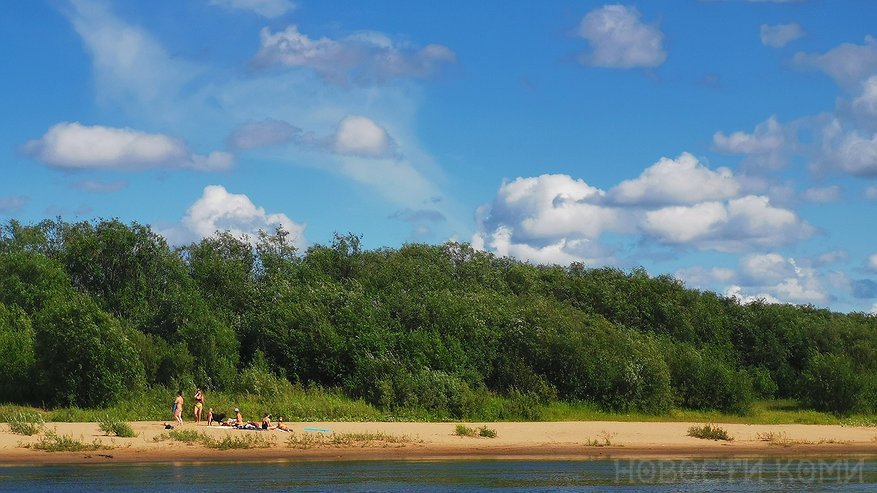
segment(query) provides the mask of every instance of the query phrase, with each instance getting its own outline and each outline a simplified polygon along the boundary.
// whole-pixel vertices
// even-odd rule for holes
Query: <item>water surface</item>
[[[338,491],[343,492],[421,492],[434,491],[489,492],[543,491],[562,492],[795,492],[805,491],[877,492],[877,461],[845,458],[806,459],[689,460],[489,461],[415,461],[299,462],[294,461],[213,463],[64,465],[0,467],[0,492],[116,492],[125,491],[162,492],[268,492],[281,491],[304,492]]]

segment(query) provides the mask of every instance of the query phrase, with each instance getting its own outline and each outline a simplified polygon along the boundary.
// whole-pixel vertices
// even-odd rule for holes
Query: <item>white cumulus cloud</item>
[[[707,170],[689,155],[684,154],[677,160],[661,160],[636,179],[620,184],[609,193],[567,175],[551,174],[504,181],[491,203],[480,207],[476,215],[477,232],[473,244],[530,260],[549,257],[555,262],[568,258],[598,260],[611,258],[599,241],[605,234],[632,237],[657,244],[727,252],[736,252],[775,247],[808,238],[816,231],[791,210],[773,205],[768,197],[753,195],[734,197],[739,188],[726,173]],[[674,180],[693,180],[689,198],[684,197],[688,184],[675,189],[669,184]],[[670,190],[657,190],[668,186]]]
[[[805,32],[798,23],[789,23],[791,24],[768,25],[763,23],[760,27],[760,37],[763,45],[776,48],[784,47],[789,43],[804,36]]]
[[[841,187],[837,185],[825,187],[815,187],[805,190],[802,197],[805,201],[815,203],[829,203],[838,201],[841,197]]]
[[[877,272],[877,253],[876,253],[869,256],[866,263],[867,267],[871,270]]]
[[[709,200],[722,200],[736,196],[740,190],[740,185],[728,168],[719,168],[714,171],[701,164],[694,156],[688,153],[684,153],[676,159],[663,158],[648,168],[636,179],[624,181],[609,191],[609,200],[619,204],[662,205],[693,204]]]
[[[870,35],[865,37],[864,44],[860,45],[849,43],[844,43],[822,54],[800,52],[795,54],[794,62],[798,67],[818,69],[831,77],[841,86],[853,90],[858,88],[862,81],[877,72],[877,40]]]
[[[862,91],[860,95],[853,100],[851,105],[854,111],[860,114],[871,117],[877,117],[877,75],[868,78],[862,85]]]
[[[616,4],[601,7],[590,12],[583,17],[578,28],[578,35],[588,40],[591,51],[580,55],[579,61],[584,64],[593,66],[619,68],[656,67],[662,64],[666,59],[667,55],[663,48],[663,34],[657,26],[644,23],[640,20],[641,14],[635,7]]]
[[[348,116],[339,123],[334,139],[334,150],[341,154],[369,157],[384,157],[391,154],[395,144],[388,134],[386,130],[370,119],[362,116]]]
[[[750,195],[725,202],[707,202],[691,206],[675,206],[646,212],[642,228],[649,235],[661,243],[681,245],[688,244],[701,249],[728,252],[744,251],[756,247],[773,247],[808,238],[815,233],[815,229],[797,216],[793,211],[771,205],[767,197]]]
[[[233,158],[230,154],[218,151],[205,155],[193,154],[182,140],[162,134],[149,133],[127,128],[82,125],[78,122],[62,122],[52,126],[41,138],[28,141],[23,148],[26,153],[47,164],[61,168],[82,169],[131,169],[155,167],[182,167],[208,171],[228,169],[233,163]]]
[[[279,17],[294,9],[298,6],[293,2],[289,0],[210,0],[210,4],[230,9],[234,9],[250,11],[266,18],[274,18]]]
[[[747,163],[751,166],[761,166],[773,169],[779,168],[785,164],[785,158],[782,152],[786,143],[785,132],[775,116],[771,116],[768,120],[758,124],[752,133],[736,131],[728,135],[720,131],[713,134],[713,144],[717,151],[732,154],[739,154],[747,156]]]
[[[189,207],[179,226],[160,232],[173,243],[178,244],[199,240],[213,234],[217,231],[228,231],[235,236],[245,236],[251,241],[255,241],[259,230],[271,232],[279,226],[290,233],[291,242],[300,250],[307,245],[304,235],[305,225],[297,223],[282,213],[267,213],[264,208],[256,206],[247,195],[230,193],[222,185],[211,185],[204,188],[202,196]]]
[[[379,32],[363,32],[337,40],[324,37],[314,39],[300,32],[297,26],[292,25],[282,31],[274,32],[265,27],[260,33],[261,47],[254,61],[257,66],[279,65],[309,68],[331,83],[374,83],[401,77],[425,78],[433,75],[445,64],[456,61],[456,56],[452,50],[441,44],[431,44],[419,49],[393,40]]]

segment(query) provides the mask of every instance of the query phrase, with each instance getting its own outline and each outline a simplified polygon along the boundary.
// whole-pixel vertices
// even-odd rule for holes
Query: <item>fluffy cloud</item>
[[[825,303],[830,297],[825,289],[818,273],[810,267],[801,266],[796,260],[774,253],[749,255],[740,260],[739,284],[732,284],[725,289],[726,296],[733,296],[745,303],[762,300],[772,303],[793,303],[797,304],[818,303]]]
[[[837,184],[832,186],[824,187],[816,187],[805,190],[802,196],[803,199],[808,202],[819,203],[826,203],[835,202],[839,200],[841,196],[841,188]]]
[[[782,153],[786,140],[784,131],[774,115],[767,120],[757,125],[752,133],[737,131],[727,135],[722,132],[716,132],[713,136],[713,144],[716,149],[721,152],[746,155],[748,164],[754,166],[762,166],[772,169],[779,168],[785,164],[785,159]]]
[[[230,9],[247,10],[267,18],[274,18],[279,17],[293,10],[297,7],[295,3],[289,0],[210,0],[210,4]]]
[[[395,144],[384,129],[369,118],[358,116],[348,116],[340,122],[334,137],[334,150],[340,154],[368,157],[385,157],[391,154]]]
[[[195,65],[170,56],[159,43],[140,27],[124,23],[110,13],[107,3],[93,0],[70,0],[71,8],[64,10],[92,57],[96,78],[98,99],[129,104],[134,101],[146,106],[155,106],[158,101],[165,101],[198,75],[201,69]]]
[[[394,41],[384,34],[375,32],[363,32],[338,40],[327,38],[313,39],[299,31],[296,25],[290,25],[283,31],[273,33],[266,27],[260,32],[261,46],[254,62],[257,66],[264,67],[275,65],[309,68],[331,83],[367,83],[380,82],[401,77],[425,78],[431,76],[441,67],[456,60],[454,52],[444,45],[431,44],[419,49]]]
[[[783,256],[776,253],[769,253],[767,254],[755,254],[744,257],[740,262],[741,274],[748,285],[762,285],[779,282],[796,274],[795,269],[795,265]]]
[[[608,259],[598,241],[606,234],[635,235],[658,244],[727,252],[734,252],[773,247],[809,238],[816,230],[790,210],[772,205],[767,197],[752,195],[735,197],[740,188],[726,170],[712,171],[698,163],[691,155],[684,154],[675,160],[663,159],[645,171],[637,179],[623,182],[608,193],[566,175],[544,175],[507,181],[501,185],[492,203],[479,209],[476,220],[478,231],[473,243],[500,253],[536,261],[541,258],[550,258],[553,263],[570,259]]]
[[[15,195],[0,197],[0,213],[5,213],[16,212],[22,209],[27,203],[29,199],[26,197]]]
[[[805,32],[798,23],[791,23],[789,24],[781,24],[772,26],[764,24],[760,25],[760,38],[763,45],[776,48],[784,47],[789,43],[804,36]]]
[[[701,249],[728,252],[743,251],[756,247],[773,247],[808,238],[815,233],[815,229],[797,216],[792,210],[772,206],[767,197],[750,195],[723,203],[717,202],[707,202],[690,206],[679,206],[647,211],[641,227],[646,233],[660,243],[675,245],[692,245]]]
[[[844,43],[823,54],[805,53],[801,52],[796,53],[793,60],[798,67],[817,69],[827,74],[843,87],[854,90],[858,88],[860,83],[868,77],[877,72],[877,40],[870,35],[865,37],[865,41],[863,45]]]
[[[876,253],[869,256],[866,263],[867,268],[870,270],[877,272],[877,253]]]
[[[105,193],[109,193],[119,191],[127,187],[129,182],[122,180],[111,181],[89,180],[81,180],[72,184],[72,187],[79,190],[88,192]]]
[[[663,158],[648,168],[636,179],[624,181],[612,189],[608,194],[610,201],[621,204],[658,205],[681,205],[693,204],[709,200],[722,200],[736,196],[740,190],[740,184],[735,180],[731,171],[725,167],[713,171],[703,165],[691,154],[684,153],[676,159]]]
[[[863,84],[862,91],[860,95],[852,101],[851,105],[854,111],[860,114],[871,117],[877,117],[877,76],[870,76]]]
[[[590,12],[583,17],[578,28],[578,35],[588,40],[592,51],[580,55],[579,60],[583,64],[601,67],[621,68],[654,67],[661,65],[666,59],[666,53],[663,48],[663,34],[657,26],[645,24],[640,21],[641,14],[636,8],[617,4],[604,6]]]
[[[824,135],[822,165],[853,175],[869,177],[877,175],[877,133],[869,137],[861,135],[855,131],[844,133],[834,129],[828,129]]]
[[[245,123],[234,130],[228,139],[229,145],[234,150],[244,150],[293,143],[301,147],[323,151],[341,155],[369,158],[388,158],[394,156],[397,145],[385,129],[374,121],[364,116],[348,115],[339,122],[333,134],[317,138],[312,132],[305,133],[299,128],[284,121],[272,120]]]
[[[202,196],[188,209],[179,226],[160,232],[175,244],[197,241],[218,231],[227,231],[236,236],[245,236],[251,240],[255,240],[259,230],[271,232],[279,226],[289,232],[292,243],[300,249],[306,246],[304,235],[305,225],[296,223],[283,213],[266,213],[264,208],[256,206],[246,195],[229,193],[222,185],[211,185],[204,188]]]
[[[514,225],[513,233],[515,239],[534,240],[560,239],[570,236],[593,239],[598,237],[605,231],[616,231],[624,229],[623,212],[614,208],[600,205],[604,192],[587,184],[582,179],[576,180],[566,175],[552,175],[546,174],[538,177],[520,178],[502,184],[493,203],[488,221],[497,221],[496,226],[504,225]]]
[[[80,169],[130,169],[154,167],[182,167],[208,171],[228,169],[233,163],[233,156],[223,152],[213,152],[205,156],[191,153],[183,141],[161,134],[148,133],[126,128],[119,128],[83,125],[77,122],[62,122],[53,126],[39,139],[32,140],[25,144],[24,151],[44,163],[61,168]]]

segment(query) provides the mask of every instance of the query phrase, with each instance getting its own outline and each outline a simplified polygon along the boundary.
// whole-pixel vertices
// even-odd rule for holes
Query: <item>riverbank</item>
[[[324,422],[320,423],[288,423],[293,432],[238,430],[187,423],[180,429],[187,432],[189,443],[173,438],[160,422],[131,422],[137,436],[132,438],[108,437],[101,432],[97,423],[48,423],[45,429],[88,445],[101,445],[100,449],[74,452],[48,452],[32,448],[46,435],[24,436],[10,433],[6,425],[0,425],[0,464],[125,462],[315,460],[367,460],[390,459],[430,460],[480,458],[505,459],[680,458],[721,457],[877,455],[877,428],[833,425],[771,425],[717,424],[731,436],[731,441],[706,440],[688,436],[688,429],[700,423],[680,422],[621,422],[613,421],[464,423],[474,431],[483,426],[497,434],[494,438],[457,435],[457,423]],[[222,440],[227,446],[224,450],[216,447]]]

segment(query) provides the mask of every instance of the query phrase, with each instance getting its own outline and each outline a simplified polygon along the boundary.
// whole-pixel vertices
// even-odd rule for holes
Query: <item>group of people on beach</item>
[[[235,416],[227,419],[224,413],[213,413],[213,409],[209,408],[206,416],[207,426],[212,426],[215,422],[220,426],[227,426],[242,429],[254,430],[258,429],[269,430],[290,431],[284,422],[281,416],[276,424],[271,424],[271,413],[266,413],[260,422],[248,421],[244,420],[239,408],[235,407],[234,412]],[[201,424],[205,399],[203,389],[197,388],[194,398],[195,402],[193,410],[193,416],[196,425]],[[173,418],[179,426],[183,425],[182,415],[184,406],[183,390],[177,392],[172,408]]]

